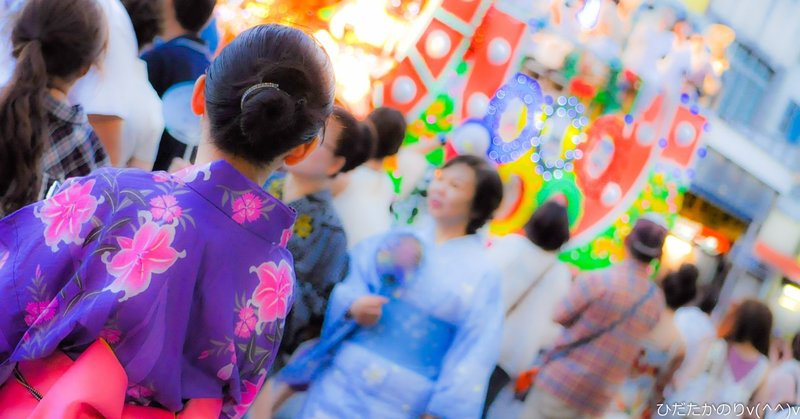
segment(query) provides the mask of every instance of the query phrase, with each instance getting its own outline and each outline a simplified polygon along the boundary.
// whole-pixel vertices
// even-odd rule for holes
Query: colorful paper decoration
[[[491,135],[488,157],[500,164],[509,163],[517,160],[533,146],[532,139],[538,139],[540,125],[537,120],[539,116],[543,102],[543,96],[539,84],[528,76],[518,73],[508,84],[504,85],[497,91],[488,107],[485,122]],[[508,141],[502,138],[500,131],[501,123],[510,103],[515,99],[519,100],[524,108],[524,124],[517,137]]]

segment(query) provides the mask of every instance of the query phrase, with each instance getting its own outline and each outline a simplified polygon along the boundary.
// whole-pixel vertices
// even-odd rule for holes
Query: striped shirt
[[[547,363],[541,370],[536,382],[538,388],[558,398],[570,406],[590,416],[601,416],[619,389],[640,350],[641,341],[656,324],[665,306],[663,294],[658,290],[649,296],[634,314],[630,315],[615,327],[588,343],[577,347],[565,356]],[[607,328],[647,295],[650,288],[657,286],[649,280],[646,265],[633,262],[626,262],[605,270],[588,273],[578,278],[564,301],[556,311],[555,320],[566,327],[555,347],[560,347]]]
[[[44,102],[48,120],[48,142],[43,157],[43,172],[42,187],[39,198],[43,198],[45,193],[55,181],[63,183],[65,179],[72,177],[86,176],[96,169],[109,165],[109,160],[101,143],[89,124],[87,116],[79,105],[71,106],[54,98],[50,95],[46,95]]]

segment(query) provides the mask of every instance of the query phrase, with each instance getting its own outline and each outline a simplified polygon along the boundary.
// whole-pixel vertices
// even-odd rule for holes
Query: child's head
[[[695,297],[697,293],[697,287],[696,282],[699,275],[698,269],[693,264],[682,264],[678,271],[674,271],[669,273],[662,279],[661,284],[667,305],[670,309],[675,310],[691,302]]]
[[[210,20],[216,4],[216,0],[165,0],[165,17],[168,19],[174,19],[180,27],[192,34],[196,34],[200,33]]]
[[[231,42],[210,65],[206,76],[199,78],[192,103],[195,112],[203,114],[207,140],[224,153],[248,162],[257,167],[268,167],[282,158],[288,164],[296,164],[311,150],[333,110],[334,82],[331,62],[321,46],[310,36],[297,29],[272,24],[257,26],[242,33]]]
[[[539,206],[525,227],[526,236],[537,246],[546,251],[558,251],[570,238],[569,221],[567,210],[565,206],[555,201],[551,200]]]
[[[127,11],[134,28],[139,48],[141,49],[150,44],[160,34],[163,29],[163,22],[164,0],[121,0]]]
[[[502,182],[496,170],[484,158],[468,155],[463,155],[450,160],[437,174],[430,184],[428,191],[428,203],[429,213],[438,224],[444,224],[452,226],[464,225],[467,234],[473,234],[490,219],[502,200],[503,190]]]
[[[11,40],[17,64],[10,82],[0,95],[0,202],[3,212],[9,213],[35,200],[41,187],[41,159],[46,141],[47,129],[47,116],[44,102],[49,88],[58,89],[66,93],[78,78],[84,75],[98,60],[104,50],[107,34],[107,24],[103,12],[95,0],[29,0],[19,15],[13,27]]]
[[[345,109],[338,106],[334,108],[333,115],[327,122],[323,140],[319,145],[308,157],[298,164],[288,167],[289,172],[298,175],[320,178],[329,178],[341,173],[347,172],[363,164],[370,157],[372,144],[370,138],[366,136],[364,125],[356,120],[354,116]]]
[[[402,144],[405,137],[406,127],[406,120],[402,113],[392,108],[381,107],[376,109],[368,115],[368,123],[371,123],[376,134],[374,152],[372,156],[373,159],[382,159],[397,154]]]

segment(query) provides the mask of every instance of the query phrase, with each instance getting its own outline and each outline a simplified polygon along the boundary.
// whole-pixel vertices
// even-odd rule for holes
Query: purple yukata
[[[44,358],[59,350],[74,358],[100,337],[109,343],[128,375],[128,402],[180,411],[188,399],[217,398],[224,399],[223,417],[241,417],[254,400],[277,353],[294,286],[293,260],[286,248],[296,213],[260,188],[223,160],[192,168],[174,175],[133,170],[102,169],[87,177],[69,179],[52,198],[24,208],[0,221],[0,383],[8,379],[17,361]]]

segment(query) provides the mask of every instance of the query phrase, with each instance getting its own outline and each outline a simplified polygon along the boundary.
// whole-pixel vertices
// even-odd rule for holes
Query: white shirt
[[[557,255],[543,250],[536,246],[525,237],[514,234],[493,238],[488,251],[488,256],[500,271],[505,312],[508,314],[505,320],[502,344],[498,365],[513,377],[530,367],[541,349],[554,343],[561,331],[561,326],[552,320],[556,309],[567,295],[571,285],[571,274],[567,266],[557,260]],[[523,295],[535,281],[538,281],[511,314],[507,312]]]
[[[119,0],[97,0],[104,10],[109,26],[109,36],[107,50],[100,65],[91,69],[89,73],[75,84],[69,95],[70,100],[83,106],[87,114],[117,116],[123,119],[122,150],[122,166],[132,157],[149,162],[155,161],[156,152],[164,127],[162,108],[160,99],[148,80],[146,64],[138,58],[138,47],[133,27],[126,10]]]
[[[341,221],[347,237],[348,248],[352,249],[354,245],[371,236],[389,231],[392,224],[392,217],[390,211],[390,206],[394,198],[394,187],[391,180],[385,171],[376,171],[362,165],[349,173],[349,182],[346,188],[333,199],[333,204]]]

